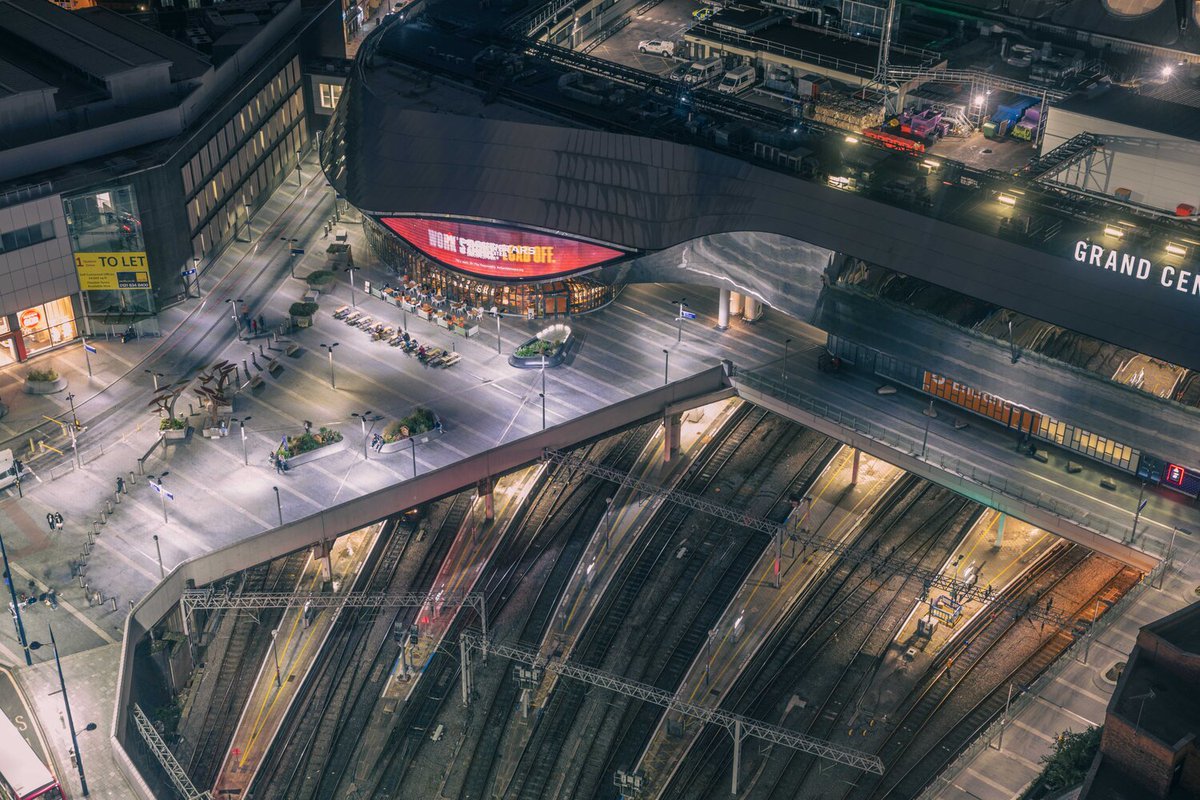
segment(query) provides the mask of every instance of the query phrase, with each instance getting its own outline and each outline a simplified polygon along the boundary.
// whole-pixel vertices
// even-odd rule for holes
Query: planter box
[[[344,437],[342,440],[286,459],[289,467],[294,467],[329,456],[342,451],[346,449],[346,441]]]
[[[558,324],[542,330],[535,336],[521,343],[517,349],[530,345],[540,340],[549,340],[561,337],[562,343],[554,350],[545,354],[545,367],[557,367],[563,363],[574,341],[573,334],[569,326]],[[542,367],[542,355],[528,357],[518,356],[514,354],[508,358],[510,366],[529,369]]]
[[[292,316],[291,319],[292,325],[297,328],[306,328],[312,326],[312,316]]]
[[[67,382],[65,378],[60,377],[54,381],[37,381],[26,379],[24,389],[26,393],[37,395],[45,395],[60,392],[67,388]]]
[[[378,452],[386,454],[407,450],[411,447],[410,440],[414,440],[418,444],[424,444],[438,438],[444,434],[444,430],[440,430],[435,429],[419,434],[414,437],[408,437],[392,442],[388,442],[382,445]]]
[[[479,325],[472,325],[465,327],[456,325],[451,327],[451,332],[457,335],[469,338],[478,334],[479,329]]]
[[[185,440],[188,438],[191,428],[189,427],[182,429],[169,429],[161,431],[162,437],[165,441],[180,441]]]
[[[432,312],[428,312],[422,309],[418,309],[414,312],[421,318],[427,320],[431,320],[432,316]]]
[[[203,437],[212,439],[221,438],[228,434],[228,428],[215,427],[213,428],[203,428],[201,432]]]

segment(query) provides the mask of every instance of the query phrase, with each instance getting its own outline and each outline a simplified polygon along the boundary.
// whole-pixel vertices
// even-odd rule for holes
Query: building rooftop
[[[0,58],[0,97],[53,88],[51,85],[11,63]]]
[[[102,7],[93,7],[79,11],[74,14],[107,31],[172,64],[171,76],[173,80],[184,81],[198,78],[211,68],[212,63],[204,54],[160,31],[140,23],[129,17]]]
[[[44,0],[0,0],[0,32],[68,64],[86,75],[103,80],[109,77],[155,64],[165,63],[168,59],[93,21],[91,17],[66,11]]]
[[[1057,103],[1055,107],[1072,112],[1145,129],[1166,135],[1200,141],[1200,108],[1177,103],[1114,86],[1108,85],[1087,93],[1080,94]]]

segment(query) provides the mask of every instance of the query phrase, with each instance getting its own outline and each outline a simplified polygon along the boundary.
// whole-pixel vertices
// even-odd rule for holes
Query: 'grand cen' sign
[[[1076,261],[1140,280],[1148,280],[1154,271],[1152,262],[1147,259],[1107,248],[1081,240],[1076,243],[1073,257]],[[1200,296],[1200,274],[1174,266],[1164,265],[1159,269],[1158,280],[1162,287],[1195,296]]]

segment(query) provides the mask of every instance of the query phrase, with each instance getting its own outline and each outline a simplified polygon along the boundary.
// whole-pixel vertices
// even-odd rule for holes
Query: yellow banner
[[[117,290],[122,289],[151,289],[146,252],[97,252],[95,253],[76,253],[74,257],[81,289],[85,291]]]

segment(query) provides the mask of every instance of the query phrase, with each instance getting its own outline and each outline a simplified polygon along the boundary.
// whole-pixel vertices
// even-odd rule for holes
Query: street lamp
[[[327,352],[328,356],[330,371],[330,377],[331,389],[336,389],[334,369],[333,350],[339,343],[335,343],[330,344],[320,343],[320,347],[324,348]]]
[[[160,574],[160,581],[165,577],[165,571],[162,558],[159,537],[156,533],[152,538],[155,544],[158,563]]]
[[[785,382],[787,378],[787,366],[790,344],[793,340],[790,338],[786,338],[784,344],[784,353],[782,365],[782,377]]]
[[[7,554],[2,535],[0,535],[0,554],[3,558],[4,571],[3,577],[10,591],[12,612],[18,640],[23,649],[27,666],[32,666],[29,643],[26,636],[20,611],[20,607],[11,574]]]
[[[166,377],[164,373],[159,372],[149,369],[145,369],[143,372],[152,376],[154,387],[154,391],[158,392],[160,387],[159,384],[159,378]]]
[[[360,413],[356,412],[352,412],[351,416],[359,419],[361,424],[363,439],[363,452],[364,460],[368,460],[367,445],[367,430],[366,423],[373,412],[369,410]],[[372,417],[371,422],[376,421]]]
[[[295,266],[295,258],[299,253],[296,251],[300,250],[294,244],[300,240],[294,237],[280,237],[281,241],[285,242],[290,249],[289,260],[290,275],[294,280],[295,276],[294,268]]]
[[[231,318],[235,326],[235,337],[241,342],[241,324],[238,313],[239,305],[245,302],[240,298],[236,299],[226,298],[224,302],[230,304]]]
[[[283,525],[283,520],[281,502],[279,488],[277,487],[272,487],[274,491],[276,497],[277,503],[277,509],[279,520],[279,524],[281,528]]]
[[[55,660],[60,686],[60,690],[63,698],[67,722],[71,737],[75,762],[79,776],[82,796],[87,797],[89,793],[80,750],[70,705],[69,698],[61,665],[55,637],[51,626],[47,625]],[[39,642],[34,642],[29,645],[31,649],[39,649],[43,645]],[[89,723],[84,730],[90,731],[95,729],[96,725]]]
[[[247,243],[252,242],[253,237],[252,233],[251,216],[251,204],[248,200],[244,200],[243,204],[246,216],[246,227]]]
[[[239,423],[240,428],[241,440],[243,447],[244,465],[248,466],[247,436],[245,429],[245,423],[251,419],[251,416],[247,416],[240,419],[232,419],[231,421]]]
[[[72,424],[76,430],[80,430],[81,426],[77,416],[74,404],[75,395],[73,393],[69,393],[66,397],[69,403],[72,417]]]
[[[664,385],[667,385],[669,382],[669,350],[664,348],[662,351],[664,355]]]
[[[302,184],[301,168],[302,156],[302,148],[298,147],[296,151],[297,159],[297,184],[299,188]]]
[[[148,475],[148,481],[158,494],[159,494],[163,513],[164,523],[168,523],[168,517],[166,507],[167,491],[163,485],[163,479],[171,472],[165,471],[158,476],[152,475]]]
[[[356,300],[354,278],[354,274],[359,268],[352,266],[348,266],[342,269],[349,274],[350,279],[352,306],[356,308]]]
[[[542,402],[542,429],[545,430],[546,426],[546,372],[547,360],[544,352],[541,357],[541,375],[542,391],[540,395]]]

